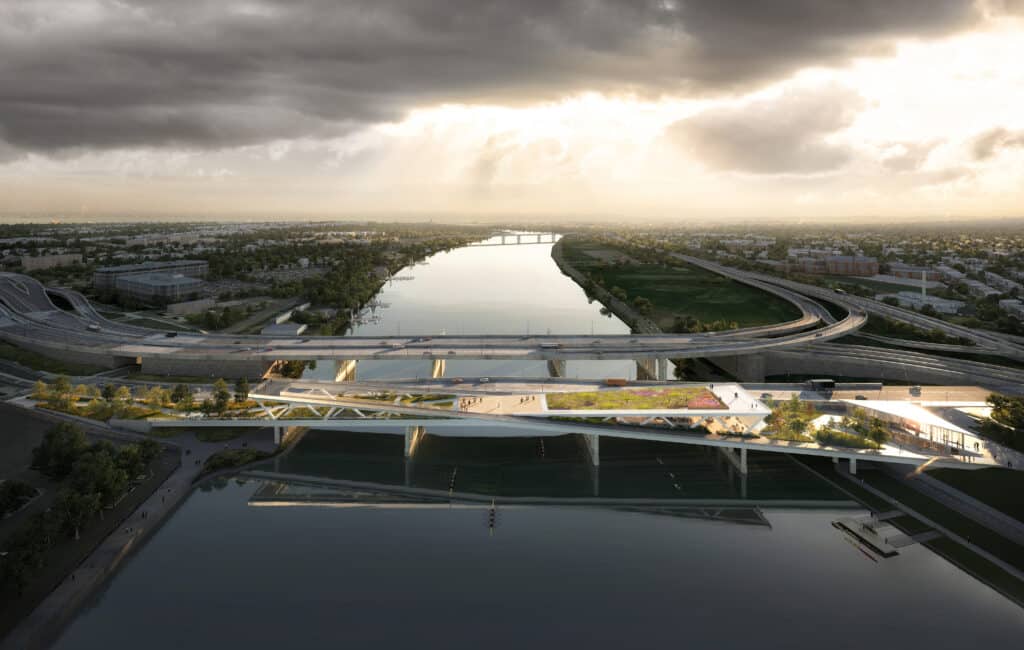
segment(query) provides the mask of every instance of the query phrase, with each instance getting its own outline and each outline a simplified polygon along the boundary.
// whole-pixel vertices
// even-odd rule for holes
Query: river
[[[749,475],[743,479],[715,451],[687,446],[602,438],[600,468],[593,468],[575,436],[497,440],[432,435],[429,429],[413,460],[405,460],[401,436],[311,431],[286,456],[264,464],[260,478],[238,476],[197,489],[74,620],[54,647],[64,650],[106,647],[260,649],[364,647],[522,648],[526,647],[657,648],[682,645],[700,648],[1006,647],[1009,640],[1024,638],[1024,616],[1016,605],[921,545],[905,547],[895,558],[873,561],[831,525],[838,518],[865,515],[861,506],[787,456],[751,453]],[[550,245],[465,248],[441,254],[403,272],[380,295],[379,319],[355,327],[355,334],[526,333],[628,332],[623,322],[605,316],[550,260]],[[450,362],[448,374],[545,375],[542,362]],[[426,362],[360,363],[360,378],[426,375]],[[634,376],[633,365],[622,361],[569,364],[569,376]],[[478,497],[448,502],[446,490]]]

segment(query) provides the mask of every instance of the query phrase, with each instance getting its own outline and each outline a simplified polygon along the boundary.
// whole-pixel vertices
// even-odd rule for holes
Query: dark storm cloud
[[[835,64],[855,55],[876,53],[899,35],[929,36],[964,28],[977,18],[970,0],[774,0],[770,2],[711,0],[256,0],[245,2],[222,0],[23,0],[0,6],[0,127],[10,144],[30,150],[159,145],[219,147],[293,136],[334,134],[361,123],[395,119],[412,106],[435,101],[518,102],[550,99],[580,90],[712,93],[780,77],[805,64]]]
[[[985,160],[997,155],[1000,151],[1007,148],[1024,147],[1024,131],[1013,131],[1003,128],[995,128],[981,134],[974,139],[972,149],[973,156],[977,160]]]
[[[847,147],[826,142],[827,136],[849,125],[863,102],[859,96],[848,89],[831,87],[819,89],[789,92],[777,98],[765,99],[739,106],[711,109],[672,125],[667,133],[677,144],[689,150],[707,167],[761,174],[808,173],[828,171],[840,167],[850,159],[851,153]]]

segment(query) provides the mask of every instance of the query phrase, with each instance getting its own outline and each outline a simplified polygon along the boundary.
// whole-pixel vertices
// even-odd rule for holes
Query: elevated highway
[[[622,335],[523,335],[359,337],[282,337],[161,332],[112,322],[99,315],[82,295],[69,290],[50,290],[26,275],[0,273],[0,338],[45,354],[108,366],[138,363],[174,368],[172,374],[190,374],[187,370],[203,364],[229,369],[265,365],[284,360],[404,360],[493,359],[498,360],[659,359],[746,355],[793,346],[815,344],[848,335],[863,326],[867,316],[853,308],[846,318],[809,332],[806,327],[823,318],[820,308],[791,295],[808,317],[793,324],[700,334]],[[68,306],[65,310],[55,305],[51,295]],[[788,289],[772,289],[789,295]]]
[[[788,289],[796,293],[828,301],[847,309],[853,307],[865,313],[879,316],[914,326],[926,330],[938,330],[949,336],[962,338],[974,343],[976,347],[972,352],[980,354],[998,354],[1014,360],[1024,360],[1024,343],[1017,337],[965,327],[868,298],[838,293],[830,289],[784,279],[766,274],[736,269],[700,258],[676,253],[673,257],[721,275],[743,282],[757,281]]]

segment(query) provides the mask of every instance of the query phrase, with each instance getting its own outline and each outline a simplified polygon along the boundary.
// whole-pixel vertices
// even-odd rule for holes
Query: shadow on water
[[[260,471],[303,477],[505,497],[661,499],[780,501],[819,501],[830,505],[849,499],[784,455],[752,452],[748,460],[749,472],[745,478],[716,449],[660,442],[601,437],[600,464],[593,466],[580,436],[513,438],[451,437],[426,433],[407,460],[403,428],[397,426],[394,434],[310,430],[291,452],[260,467]]]

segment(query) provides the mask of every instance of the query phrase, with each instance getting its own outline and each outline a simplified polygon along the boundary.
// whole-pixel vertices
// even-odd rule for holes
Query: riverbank
[[[218,451],[236,446],[265,450],[274,447],[271,431],[258,429],[244,439],[226,443],[204,443],[190,433],[173,441],[174,451],[169,452],[167,471],[156,477],[151,490],[138,488],[100,522],[103,526],[92,525],[83,532],[84,551],[61,565],[48,585],[40,587],[37,599],[29,601],[12,616],[11,632],[0,644],[0,650],[30,650],[47,647],[55,641],[81,608],[89,602],[129,556],[140,547],[175,511],[191,492],[203,469],[205,459]],[[112,431],[120,438],[142,440],[147,436]]]
[[[551,257],[561,271],[575,282],[591,297],[597,300],[607,309],[630,327],[634,333],[647,334],[659,334],[663,332],[654,321],[641,315],[634,309],[614,296],[605,288],[589,280],[584,273],[567,260],[564,254],[564,237],[551,248]]]

